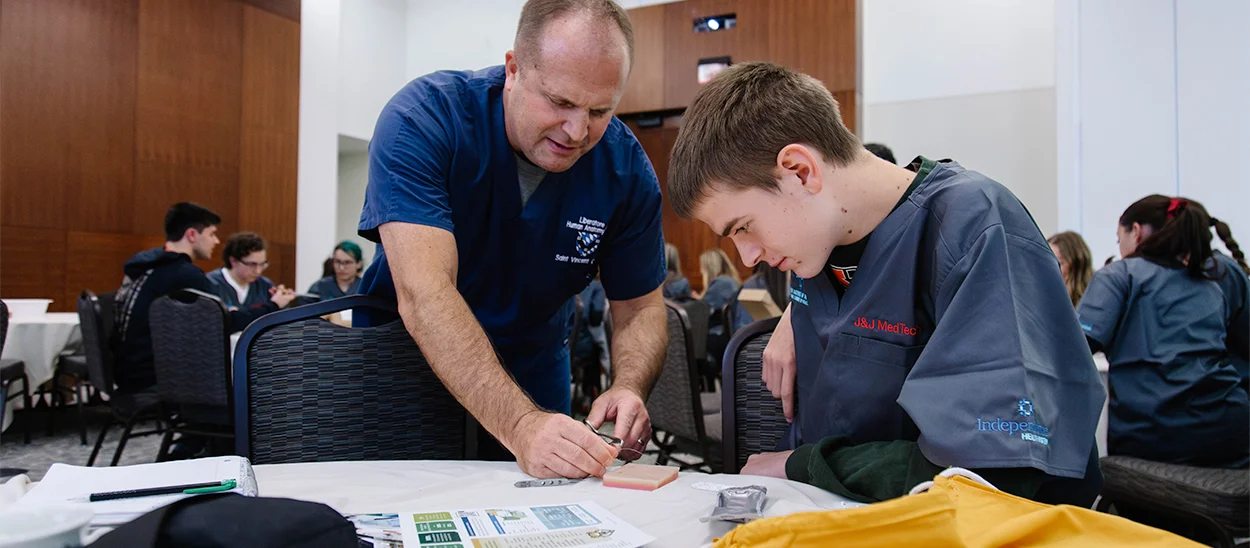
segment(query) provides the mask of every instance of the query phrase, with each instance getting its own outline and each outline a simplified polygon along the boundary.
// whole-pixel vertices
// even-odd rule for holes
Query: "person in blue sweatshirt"
[[[213,250],[219,241],[216,232],[221,219],[216,213],[194,203],[180,202],[168,208],[164,221],[166,240],[164,246],[139,252],[125,263],[123,286],[116,292],[114,328],[115,381],[121,391],[136,392],[152,389],[156,384],[148,308],[155,299],[180,289],[190,288],[213,294],[214,290],[204,272],[191,262],[195,259],[203,260],[211,258]],[[274,292],[263,306],[229,311],[227,319],[229,332],[240,331],[256,318],[287,306],[296,296],[289,290]]]

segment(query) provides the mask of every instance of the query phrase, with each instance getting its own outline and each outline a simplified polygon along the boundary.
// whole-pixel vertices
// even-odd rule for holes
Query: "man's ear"
[[[512,49],[505,53],[505,87],[511,89],[514,84],[519,72],[519,66],[516,53]]]
[[[801,185],[804,190],[812,195],[817,194],[823,189],[823,182],[821,168],[818,157],[809,147],[801,144],[790,144],[782,148],[777,157],[777,168],[782,181],[793,180]]]

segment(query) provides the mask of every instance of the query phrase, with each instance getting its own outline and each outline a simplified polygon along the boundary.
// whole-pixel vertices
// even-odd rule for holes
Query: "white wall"
[[[301,3],[301,40],[296,264],[296,288],[301,291],[320,278],[326,251],[334,246],[335,226],[325,220],[335,218],[337,197],[337,127],[339,68],[340,0],[318,0]]]
[[[410,79],[439,70],[474,70],[503,63],[505,53],[511,49],[519,16],[524,0],[474,0],[472,9],[467,9],[463,3],[440,0],[408,0],[407,21],[408,42],[407,57],[407,75]]]
[[[338,130],[340,134],[367,141],[371,138],[378,115],[389,100],[407,81],[407,16],[408,8],[406,0],[350,0],[343,3],[341,14],[340,61],[340,98],[338,108]]]
[[[375,250],[375,245],[357,234],[357,230],[364,201],[368,178],[368,168],[369,158],[367,152],[356,152],[354,153],[340,154],[338,161],[338,193],[336,235],[336,241],[350,240],[361,246],[366,266],[371,263]]]
[[[868,0],[860,3],[861,138],[866,142],[883,142],[892,148],[901,163],[921,154],[936,159],[949,157],[1006,185],[1023,201],[1047,236],[1058,226],[1055,137],[1055,24],[1053,0]]]
[[[1237,161],[1250,151],[1250,113],[1243,104],[1250,91],[1250,37],[1243,32],[1250,24],[1250,4],[1241,0],[1059,0],[1057,7],[1059,132],[1061,226],[1084,234],[1097,262],[1116,253],[1114,231],[1118,217],[1130,203],[1147,194],[1184,195],[1203,202],[1212,214],[1228,222],[1237,236],[1250,228],[1241,211],[1250,200],[1250,187],[1236,175]]]

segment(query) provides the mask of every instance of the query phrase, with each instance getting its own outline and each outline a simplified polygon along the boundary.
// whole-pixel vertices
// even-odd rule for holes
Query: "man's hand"
[[[508,448],[517,458],[518,464],[525,473],[538,478],[584,478],[588,476],[602,477],[617,455],[617,450],[593,432],[582,423],[562,414],[543,411],[534,411],[522,417],[512,434]]]
[[[614,422],[614,436],[620,438],[624,444],[621,451],[622,460],[634,460],[641,456],[651,436],[651,427],[648,413],[643,400],[638,394],[626,388],[614,387],[601,394],[593,403],[587,421],[597,429],[608,421]]]
[[[269,299],[280,307],[278,308],[284,308],[290,304],[295,299],[296,295],[293,290],[288,289],[283,285],[278,286],[270,289],[271,299]]]
[[[775,399],[782,399],[784,414],[788,422],[792,422],[794,417],[794,398],[796,379],[796,359],[794,339],[790,316],[790,308],[787,307],[768,343],[763,354],[762,378]]]
[[[739,472],[742,475],[751,475],[771,477],[786,479],[786,463],[793,451],[786,451],[782,452],[775,452],[755,454],[750,456],[747,463]]]

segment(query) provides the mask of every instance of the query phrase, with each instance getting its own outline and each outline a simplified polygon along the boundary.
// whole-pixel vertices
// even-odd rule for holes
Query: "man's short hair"
[[[166,241],[175,242],[182,239],[187,229],[194,229],[198,232],[221,223],[221,218],[213,212],[199,205],[189,202],[179,202],[169,207],[164,220],[164,228]]]
[[[771,63],[755,62],[730,66],[698,91],[685,112],[679,134],[672,153],[669,171],[669,195],[677,214],[689,218],[714,184],[720,189],[739,190],[757,187],[774,193],[778,188],[777,157],[781,149],[791,144],[803,144],[820,153],[825,161],[837,166],[849,165],[863,149],[857,137],[844,126],[837,103],[830,92],[816,79]]]
[[[222,258],[224,266],[229,269],[232,265],[230,259],[232,258],[238,261],[242,262],[245,257],[257,251],[262,251],[266,249],[266,243],[264,239],[257,234],[252,232],[241,232],[232,235],[228,238],[224,246]]]
[[[593,21],[610,23],[620,31],[624,38],[631,68],[633,63],[635,42],[633,28],[626,11],[613,0],[529,0],[524,5],[521,12],[513,48],[517,55],[530,64],[537,64],[538,42],[549,23],[563,16],[571,14],[582,14],[590,16]]]
[[[898,164],[891,149],[886,145],[879,143],[866,143],[864,147],[879,158],[894,164]]]

